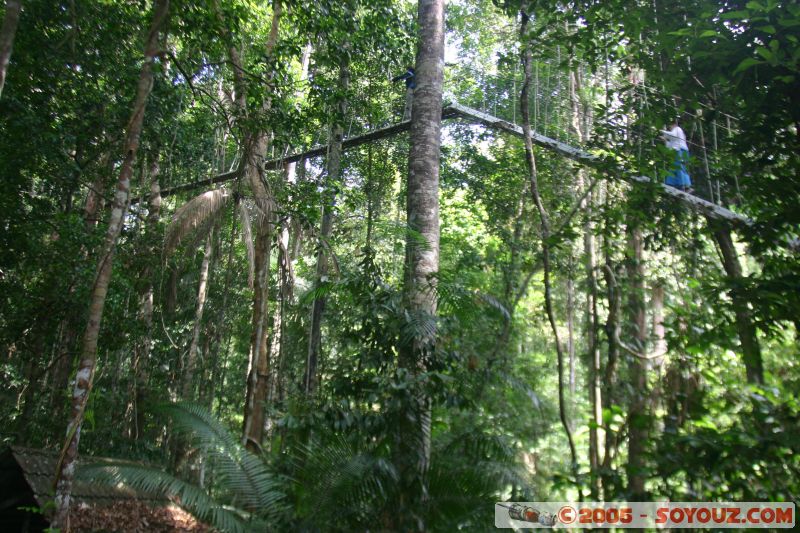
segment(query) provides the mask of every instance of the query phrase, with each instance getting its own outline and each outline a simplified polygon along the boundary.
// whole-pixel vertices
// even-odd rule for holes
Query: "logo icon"
[[[540,524],[540,525],[552,527],[556,524],[557,520],[556,516],[552,513],[544,512],[532,507],[522,505],[518,503],[515,503],[510,506],[502,506],[507,508],[509,517],[513,520]]]

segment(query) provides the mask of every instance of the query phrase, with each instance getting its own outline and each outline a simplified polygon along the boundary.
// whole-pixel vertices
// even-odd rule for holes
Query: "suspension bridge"
[[[445,89],[445,103],[442,110],[442,120],[458,120],[469,125],[478,125],[520,138],[524,136],[516,108],[518,104],[517,98],[518,80],[506,80],[506,83],[488,82],[484,79],[472,77],[465,89],[463,83],[457,91]],[[673,199],[710,218],[722,221],[736,227],[746,227],[754,225],[750,219],[723,206],[696,195],[663,184],[658,177],[640,175],[609,159],[598,156],[572,142],[567,142],[537,132],[535,122],[532,126],[531,136],[533,143],[542,148],[583,165],[602,170],[608,179],[623,180],[635,186],[645,186],[653,188],[657,194]],[[372,125],[369,121],[361,120],[354,114],[349,117],[349,126],[343,144],[344,151],[385,138],[394,136],[409,130],[411,125],[411,120],[389,119],[378,125]],[[273,148],[272,156],[262,164],[266,170],[282,170],[285,164],[327,155],[329,148],[328,139],[315,139],[313,145],[307,148],[289,152],[288,147],[282,150]],[[241,171],[236,169],[201,180],[168,188],[161,191],[162,197],[232,181],[240,176]],[[547,119],[547,104],[553,108],[559,104],[546,101],[542,104],[535,105],[534,121],[542,106]],[[541,91],[536,91],[534,97],[546,97],[551,88],[544,87]],[[459,102],[479,103],[474,107]]]

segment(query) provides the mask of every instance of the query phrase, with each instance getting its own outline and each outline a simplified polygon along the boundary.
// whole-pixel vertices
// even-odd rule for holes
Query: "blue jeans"
[[[689,157],[689,151],[682,149],[677,151],[672,171],[666,176],[666,184],[673,187],[680,188],[687,188],[692,185],[690,177],[686,169],[686,162]]]

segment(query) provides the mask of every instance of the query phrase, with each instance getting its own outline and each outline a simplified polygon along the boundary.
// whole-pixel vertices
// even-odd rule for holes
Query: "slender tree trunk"
[[[667,353],[667,346],[664,322],[664,304],[665,292],[664,287],[661,283],[657,283],[652,287],[651,294],[652,326],[653,348],[651,355],[656,367],[661,365],[663,356]]]
[[[110,152],[104,156],[103,161],[87,194],[84,206],[84,224],[87,232],[91,232],[98,224],[103,208],[105,190],[107,177],[113,172],[113,159]],[[107,171],[108,175],[103,172]]]
[[[601,489],[599,472],[602,454],[603,432],[601,377],[601,356],[599,338],[599,323],[598,302],[599,298],[595,268],[596,263],[595,252],[595,245],[591,218],[592,194],[586,199],[583,241],[584,245],[584,265],[587,282],[587,318],[586,322],[588,351],[588,385],[592,424],[589,431],[589,459],[591,475],[590,486],[593,500],[598,501],[601,497]]]
[[[85,334],[72,397],[72,410],[56,473],[56,509],[52,526],[69,532],[69,506],[82,423],[95,371],[97,346],[104,306],[112,271],[113,258],[128,202],[130,181],[142,131],[146,102],[153,86],[153,62],[159,50],[159,36],[166,21],[170,0],[156,0],[153,9],[153,17],[144,48],[145,59],[141,70],[131,116],[127,126],[124,159],[120,170],[115,197],[104,244],[101,251],[94,282],[91,290],[88,323]]]
[[[22,0],[6,0],[5,5],[5,13],[2,27],[0,27],[0,97],[1,97],[5,82],[13,46],[15,36],[19,20],[22,4]]]
[[[282,217],[277,241],[278,261],[278,299],[273,321],[273,336],[271,346],[271,359],[276,362],[277,369],[272,387],[274,396],[281,402],[286,389],[285,369],[286,365],[286,309],[293,299],[294,283],[292,243],[299,241],[299,236],[296,232],[292,240],[292,229],[299,227],[288,213]],[[291,188],[295,186],[298,180],[297,162],[290,162],[285,165],[284,170],[285,183]],[[301,58],[301,80],[307,80],[312,47],[309,42],[304,48]],[[297,98],[302,98],[305,90],[298,88],[295,94]],[[305,167],[301,160],[301,172]]]
[[[23,374],[26,384],[23,391],[18,398],[18,407],[21,411],[16,420],[17,428],[15,441],[18,445],[26,443],[29,434],[28,431],[29,425],[33,416],[35,401],[37,397],[37,392],[39,388],[39,381],[37,378],[37,365],[38,355],[31,354],[24,363]],[[42,350],[44,342],[44,337],[42,334],[37,340],[37,344]]]
[[[574,283],[572,265],[573,259],[570,257],[570,267],[567,274],[568,278],[566,283],[567,303],[566,301],[567,323],[568,334],[567,341],[568,362],[569,374],[569,389],[571,397],[575,395],[576,380],[575,351],[575,346],[574,317],[575,313],[574,294]]]
[[[60,337],[58,349],[52,372],[53,381],[51,386],[50,409],[52,416],[56,419],[63,417],[64,413],[66,394],[73,362],[74,348],[78,338],[77,321],[74,317],[66,317],[62,320],[61,327],[62,333]],[[60,440],[60,433],[57,438]]]
[[[627,469],[629,498],[633,501],[646,501],[647,494],[645,488],[646,475],[645,470],[645,455],[649,433],[649,415],[647,407],[647,361],[643,356],[646,351],[647,337],[646,310],[644,292],[644,274],[643,241],[641,228],[635,223],[628,226],[628,244],[626,268],[630,287],[628,302],[629,323],[632,329],[633,348],[640,356],[630,354],[629,370],[630,374],[631,394],[628,416],[628,458]]]
[[[160,169],[157,153],[150,169],[150,175],[151,183],[146,235],[147,240],[146,255],[147,265],[142,273],[143,285],[140,297],[140,320],[144,333],[136,348],[133,371],[135,383],[135,422],[133,436],[137,440],[142,437],[144,426],[144,416],[149,377],[150,356],[152,340],[154,302],[153,264],[157,259],[157,229],[160,218],[161,198],[158,176]]]
[[[64,415],[66,393],[69,383],[69,379],[74,363],[76,348],[78,342],[81,317],[73,314],[62,319],[62,333],[59,349],[59,353],[53,373],[53,382],[51,400],[51,412],[54,419],[61,419]],[[83,214],[84,226],[88,234],[92,233],[100,220],[104,201],[103,194],[106,180],[113,172],[112,155],[110,151],[105,153],[101,160],[100,169],[96,174],[93,184],[89,188],[86,197]],[[82,245],[80,254],[84,260],[88,258],[91,251]],[[69,289],[70,296],[74,294],[75,289],[74,282]],[[60,440],[60,433],[56,438]]]
[[[581,499],[582,495],[577,479],[578,471],[577,454],[571,430],[567,418],[564,388],[564,356],[556,321],[552,298],[550,251],[548,243],[550,235],[550,226],[549,217],[540,193],[535,154],[532,143],[529,101],[529,91],[532,79],[532,66],[531,39],[528,33],[529,16],[523,11],[520,32],[524,78],[521,94],[521,106],[523,137],[532,198],[540,217],[542,245],[542,261],[544,273],[545,299],[545,308],[554,338],[557,355],[558,385],[559,415],[567,438],[570,451],[572,473]]]
[[[213,411],[214,402],[217,387],[223,389],[225,358],[220,356],[219,352],[227,349],[229,343],[230,331],[226,317],[232,277],[232,273],[234,269],[234,256],[237,227],[235,212],[239,207],[238,200],[234,208],[234,213],[228,245],[227,257],[223,268],[225,273],[223,285],[222,301],[215,322],[212,349],[211,375],[209,387],[204,392],[204,398],[207,403],[209,411]]]
[[[435,279],[439,266],[439,205],[438,200],[441,120],[444,56],[444,0],[420,0],[418,5],[419,41],[415,72],[417,80],[411,118],[409,165],[407,189],[407,222],[409,229],[419,234],[426,244],[420,245],[417,238],[407,238],[403,293],[404,304],[410,316],[422,322],[431,323],[427,334],[419,333],[408,343],[400,348],[398,365],[413,376],[426,371],[426,359],[433,356],[435,344],[435,320],[437,309]],[[424,390],[419,389],[412,392],[410,411],[402,418],[396,450],[404,501],[400,502],[401,508],[413,514],[414,523],[406,523],[405,529],[425,530],[424,522],[417,512],[427,499],[427,472],[429,467],[431,438],[431,400]]]
[[[213,231],[209,233],[206,240],[203,259],[201,265],[194,323],[192,339],[190,345],[182,377],[181,399],[190,401],[194,399],[194,376],[197,364],[198,352],[204,312],[207,295],[209,274],[213,247]]]
[[[601,358],[599,340],[598,290],[595,269],[596,263],[592,216],[592,201],[594,195],[591,191],[580,203],[585,216],[583,226],[583,253],[584,269],[587,282],[585,323],[588,347],[586,360],[588,393],[589,399],[591,424],[589,430],[589,444],[588,451],[590,470],[590,488],[592,499],[596,501],[601,499],[601,488],[599,471],[601,464],[603,436],[602,397],[600,381],[601,375]],[[581,146],[588,135],[588,117],[582,112],[581,95],[582,77],[580,68],[570,56],[571,69],[569,75],[570,117],[569,130]],[[580,193],[588,184],[586,168],[577,168],[577,189]],[[574,347],[572,345],[570,357],[571,386],[574,386],[574,368],[572,364]],[[572,328],[570,323],[570,338]]]
[[[332,232],[336,190],[338,189],[341,176],[341,158],[345,116],[347,109],[347,99],[345,95],[337,102],[335,117],[332,127],[332,138],[328,155],[320,234],[318,245],[315,283],[317,288],[327,280],[329,266],[327,246]],[[325,296],[319,296],[313,300],[305,380],[305,390],[307,395],[312,395],[318,386],[317,368],[321,352],[321,326],[326,300]],[[343,95],[347,93],[350,79],[349,65],[346,59],[339,67],[339,89]]]
[[[708,220],[714,229],[713,234],[722,254],[722,264],[728,278],[735,284],[730,293],[734,310],[736,327],[740,342],[748,383],[755,384],[764,384],[763,364],[760,346],[757,336],[757,330],[752,318],[746,297],[739,288],[743,277],[741,265],[733,241],[730,229],[721,227],[716,222]]]

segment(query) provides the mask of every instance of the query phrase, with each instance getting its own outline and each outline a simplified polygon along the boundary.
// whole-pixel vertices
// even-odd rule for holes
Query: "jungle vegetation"
[[[0,32],[0,379],[0,441],[59,453],[53,524],[68,532],[69,491],[75,475],[165,492],[220,531],[493,531],[495,501],[800,500],[800,6],[785,0],[418,0],[6,0]],[[687,135],[693,192],[677,196],[662,187],[673,157],[659,135],[676,118]],[[83,453],[140,461],[152,467],[98,466],[75,473],[75,459]],[[532,132],[589,152],[597,163],[589,166],[540,145]],[[454,103],[500,119],[500,128],[441,113]],[[415,73],[410,120],[404,120],[406,86],[392,80],[410,65]],[[731,215],[710,215],[703,204]]]

